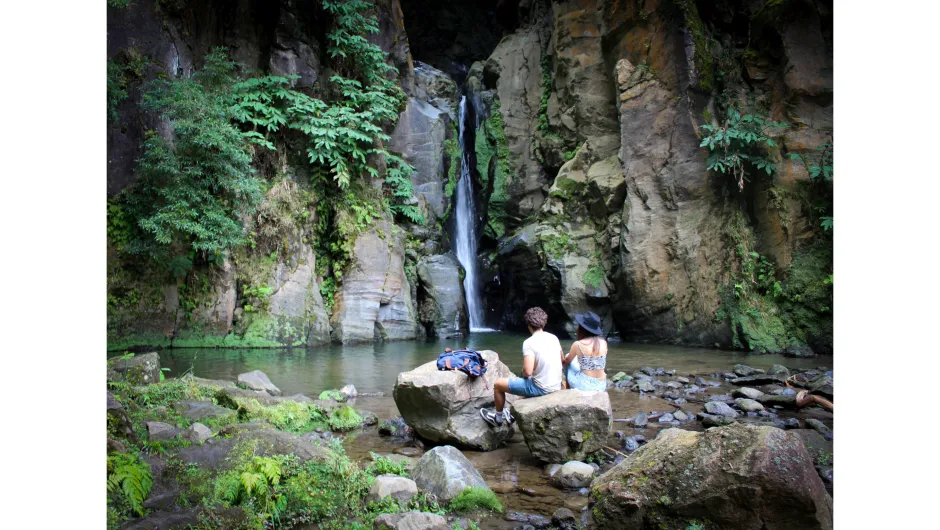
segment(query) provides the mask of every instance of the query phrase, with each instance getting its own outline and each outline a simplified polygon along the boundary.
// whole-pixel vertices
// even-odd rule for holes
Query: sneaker
[[[484,409],[486,408],[480,410],[480,413],[483,419],[489,424],[493,426],[501,426],[503,422],[504,417],[502,413],[496,412],[495,409]]]
[[[516,421],[514,417],[512,416],[509,408],[505,408],[503,412],[503,418],[506,420],[507,424],[512,424]]]

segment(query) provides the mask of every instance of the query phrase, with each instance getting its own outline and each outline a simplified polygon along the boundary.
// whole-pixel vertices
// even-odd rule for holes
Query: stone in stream
[[[438,446],[425,453],[419,460],[410,474],[420,489],[436,496],[439,500],[447,502],[453,499],[467,487],[480,487],[489,489],[479,472],[473,466],[467,458],[456,448],[452,446]]]
[[[612,412],[610,399],[606,391],[591,392],[570,389],[557,391],[541,397],[521,399],[513,402],[511,411],[524,437],[526,445],[534,456],[545,462],[556,463],[583,459],[586,455],[599,451],[606,441],[612,427]]]
[[[765,373],[765,370],[761,369],[754,368],[743,364],[736,364],[733,369],[734,374],[740,377],[752,376]]]
[[[730,425],[736,423],[736,419],[731,417],[719,416],[706,413],[699,413],[698,416],[699,419],[705,427],[718,427]]]
[[[407,504],[418,492],[416,483],[412,479],[390,474],[377,476],[370,489],[366,501],[370,501],[379,502],[384,499],[390,497],[402,503]]]
[[[159,382],[161,371],[159,356],[158,352],[148,352],[150,353],[135,355],[127,359],[119,358],[115,358],[108,361],[108,382],[114,382],[124,381],[133,385],[145,385]]]
[[[679,377],[675,380],[678,382],[682,384],[689,384],[690,380],[688,378],[684,377]]]
[[[346,401],[347,400],[357,398],[358,394],[357,390],[354,385],[350,384],[342,387],[339,391],[344,397]]]
[[[547,464],[544,468],[544,472],[550,477],[552,477],[561,469],[562,465],[557,463]]]
[[[405,423],[404,419],[400,417],[387,420],[380,425],[378,431],[380,435],[389,436],[406,441],[413,438],[413,429]]]
[[[665,387],[672,389],[678,389],[682,388],[682,384],[676,381],[672,381],[665,383]]]
[[[832,500],[825,488],[799,435],[769,427],[735,424],[697,432],[674,428],[663,431],[652,441],[594,480],[592,487],[594,521],[602,528],[657,528],[662,521],[685,521],[690,518],[707,519],[718,528],[797,528],[805,530],[830,530],[832,526]]]
[[[796,394],[790,394],[788,395],[766,395],[758,397],[756,400],[766,408],[777,407],[788,409],[796,409]]]
[[[194,423],[183,432],[183,438],[196,445],[201,444],[212,437],[212,431],[203,424],[197,422]]]
[[[172,425],[162,422],[151,421],[153,422],[146,422],[145,424],[148,434],[149,441],[166,441],[174,439],[181,431],[180,429]]]
[[[732,384],[744,386],[754,386],[768,384],[781,384],[786,381],[787,377],[782,375],[757,374],[757,375],[746,376],[735,378],[730,381]]]
[[[259,370],[254,371],[241,374],[237,377],[238,384],[250,390],[254,390],[258,391],[263,390],[274,396],[281,396],[281,390],[273,384],[265,373]]]
[[[481,353],[487,362],[488,370],[483,376],[470,379],[466,374],[458,371],[439,371],[434,360],[407,372],[400,373],[393,393],[395,403],[404,420],[421,437],[436,443],[448,443],[485,451],[493,450],[513,435],[514,426],[506,423],[497,428],[489,425],[482,419],[479,410],[485,407],[493,407],[493,386],[496,380],[514,376],[508,367],[500,361],[497,352],[484,349]],[[518,397],[507,395],[507,404],[513,404]]]
[[[681,410],[678,410],[672,414],[675,420],[682,422],[686,421],[690,418],[689,417],[685,412]]]
[[[759,390],[753,388],[747,387],[744,387],[736,389],[732,392],[732,396],[739,398],[743,398],[756,400],[765,394]]]
[[[570,509],[562,507],[556,510],[552,517],[552,522],[554,526],[560,530],[581,530],[581,525],[579,520],[576,516]]]
[[[666,413],[661,416],[658,420],[659,423],[669,423],[675,421],[674,415],[670,413]]]
[[[758,402],[752,399],[743,398],[739,398],[734,401],[738,408],[746,412],[753,412],[755,413],[764,410],[764,406]]]
[[[633,390],[639,392],[651,392],[655,391],[655,388],[651,382],[647,381],[641,381],[633,386]]]
[[[651,367],[641,367],[640,372],[652,377],[652,376],[657,375],[655,369]]]
[[[638,428],[642,428],[646,426],[648,422],[648,415],[644,412],[638,412],[633,418],[632,424]]]
[[[740,414],[725,403],[717,401],[710,401],[704,404],[705,411],[711,415],[720,416],[731,418],[735,418]]]
[[[459,336],[469,331],[469,323],[463,287],[460,274],[460,263],[453,253],[422,257],[417,266],[419,307],[418,312],[418,319],[428,331],[429,336],[444,338]]]
[[[831,429],[818,419],[813,418],[805,419],[805,424],[809,427],[816,431],[825,436],[826,434],[831,433]]]
[[[433,513],[412,511],[403,513],[393,514],[384,514],[377,517],[373,522],[373,530],[452,530],[452,526],[449,525],[444,517]]]
[[[579,461],[568,461],[552,476],[552,483],[559,488],[568,489],[577,489],[583,487],[589,486],[596,470],[593,466]]]
[[[624,372],[619,372],[610,378],[615,383],[619,382],[624,379],[628,377],[626,373]]]
[[[820,375],[808,383],[807,387],[812,393],[820,395],[830,400],[832,400],[834,396],[833,385],[833,377],[826,375]]]
[[[782,375],[788,377],[790,376],[790,372],[787,368],[783,366],[778,364],[774,364],[767,372],[768,375]]]

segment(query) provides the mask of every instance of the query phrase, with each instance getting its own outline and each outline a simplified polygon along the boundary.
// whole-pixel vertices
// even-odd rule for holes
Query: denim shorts
[[[509,379],[508,385],[510,394],[528,397],[538,397],[551,393],[544,390],[537,386],[531,378],[524,378],[514,377]]]
[[[566,378],[568,382],[569,388],[585,391],[606,391],[606,380],[601,380],[588,375],[581,371],[576,359],[566,368]]]

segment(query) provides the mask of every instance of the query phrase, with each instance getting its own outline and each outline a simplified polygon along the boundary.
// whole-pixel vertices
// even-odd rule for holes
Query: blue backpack
[[[478,377],[484,375],[487,370],[486,361],[478,351],[469,349],[441,353],[438,358],[437,363],[438,370],[442,370],[455,369],[464,373],[471,377]]]

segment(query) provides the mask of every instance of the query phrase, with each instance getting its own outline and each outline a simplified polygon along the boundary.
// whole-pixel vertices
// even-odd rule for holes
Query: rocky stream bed
[[[240,374],[236,381],[202,379],[191,374],[162,380],[159,354],[151,353],[109,361],[108,424],[109,482],[113,476],[112,457],[133,455],[145,463],[153,480],[136,513],[119,492],[109,493],[109,511],[114,508],[113,526],[123,528],[357,527],[426,529],[447,528],[832,528],[833,413],[818,405],[796,408],[796,393],[803,389],[832,402],[832,372],[826,367],[788,367],[776,364],[767,370],[738,364],[716,373],[681,373],[669,367],[645,366],[611,375],[607,393],[562,392],[542,398],[511,401],[518,422],[510,429],[482,431],[471,411],[491,401],[491,381],[467,382],[462,374],[417,369],[399,374],[394,391],[359,394],[351,384],[334,391],[286,396],[261,370]],[[340,474],[282,475],[327,489],[359,482],[360,488],[328,508],[296,504],[285,484],[267,484],[267,494],[246,492],[227,498],[218,494],[226,478],[249,470],[251,458],[283,458],[274,455],[293,455],[285,469],[302,464],[316,471],[319,462]],[[494,493],[500,509],[485,504],[466,507],[454,500],[469,486]],[[487,351],[493,377],[510,372],[493,351]],[[261,500],[288,503],[273,513]],[[441,425],[430,421],[440,413],[448,420]],[[448,391],[439,391],[448,378],[455,381]]]

